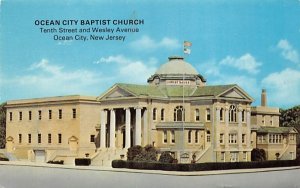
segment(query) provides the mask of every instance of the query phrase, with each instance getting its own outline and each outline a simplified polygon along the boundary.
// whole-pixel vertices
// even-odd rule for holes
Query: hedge
[[[0,161],[9,161],[9,159],[4,157],[0,157]]]
[[[205,163],[183,164],[166,163],[152,162],[141,162],[129,161],[119,160],[116,160],[112,161],[112,167],[115,168],[125,168],[134,169],[153,170],[176,171],[201,171],[218,170],[239,169],[260,168],[283,167],[295,166],[299,166],[300,165],[300,161],[294,160],[286,160],[266,161],[244,162],[237,162],[215,163]]]
[[[49,161],[46,163],[51,164],[59,164],[63,165],[64,163],[64,161],[63,160],[55,161],[51,161],[53,160]]]
[[[75,161],[75,165],[78,166],[89,166],[91,163],[91,159],[89,158],[76,158]]]

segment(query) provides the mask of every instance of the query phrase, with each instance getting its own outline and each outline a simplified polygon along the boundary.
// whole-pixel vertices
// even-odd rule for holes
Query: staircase
[[[204,150],[200,148],[200,150],[195,153],[196,157],[196,162],[199,163],[201,159],[205,159],[207,156],[211,157],[211,152],[209,151],[212,151],[211,143],[209,146],[208,144]],[[208,160],[203,160],[206,161]]]
[[[127,149],[119,149],[113,148],[115,149],[107,148],[105,149],[99,149],[95,154],[91,156],[91,165],[94,166],[111,166],[111,162],[114,160],[119,159],[121,159],[121,156],[119,155],[124,155],[124,160],[126,157],[126,155]]]

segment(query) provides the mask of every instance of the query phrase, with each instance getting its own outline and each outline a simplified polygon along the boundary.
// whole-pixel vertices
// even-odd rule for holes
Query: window
[[[58,136],[58,143],[61,144],[62,142],[62,134],[59,133]]]
[[[222,107],[220,110],[220,121],[224,121],[224,109]]]
[[[40,109],[38,112],[38,119],[41,120],[42,118],[42,111]]]
[[[208,107],[206,110],[206,120],[209,121],[211,120],[210,109]]]
[[[245,143],[246,141],[246,135],[244,134],[242,134],[242,143]]]
[[[195,131],[195,143],[199,143],[199,131],[197,131],[199,130]]]
[[[262,118],[262,124],[265,125],[265,115],[263,115]]]
[[[242,122],[245,122],[245,115],[246,113],[245,112],[247,111],[243,110],[242,111]]]
[[[31,144],[31,134],[28,134],[28,143]]]
[[[19,119],[21,122],[22,118],[22,112],[20,110],[19,115]]]
[[[157,111],[156,113],[157,109],[155,107],[153,110],[153,118],[154,122],[156,119],[156,115]]]
[[[161,109],[161,121],[164,121],[164,109]]]
[[[62,119],[62,109],[59,109],[59,119]]]
[[[9,117],[10,121],[12,121],[12,117],[13,113],[11,112],[9,112]]]
[[[19,134],[19,144],[23,143],[22,142],[22,134]]]
[[[223,144],[224,142],[224,134],[222,134],[224,133],[220,134],[220,144]]]
[[[32,120],[32,111],[29,111],[29,120]]]
[[[237,162],[238,160],[238,152],[230,152],[230,158],[231,156],[230,161],[233,162]]]
[[[195,119],[196,121],[200,121],[200,114],[199,109],[196,109],[195,112]]]
[[[191,142],[192,131],[190,129],[188,132],[188,143],[192,143]]]
[[[207,131],[207,142],[210,142],[211,141],[210,132],[211,131]]]
[[[90,141],[91,143],[95,143],[95,135],[90,135]]]
[[[48,134],[48,143],[50,144],[52,141],[51,134]]]
[[[290,134],[290,140],[295,140],[295,138],[293,134]]]
[[[40,145],[41,142],[41,138],[42,140],[41,135],[42,134],[38,134],[38,142]]]
[[[49,110],[49,119],[52,119],[52,110]]]
[[[224,162],[225,162],[225,152],[221,152],[221,161]]]
[[[229,143],[232,144],[236,144],[237,142],[237,134],[229,134]]]
[[[167,131],[163,131],[163,143],[167,143]]]
[[[270,125],[273,126],[273,116],[271,116]]]
[[[72,110],[73,119],[77,118],[76,117],[76,109],[75,108],[73,109]]]
[[[171,132],[171,142],[174,143],[175,143],[175,131],[173,129]]]
[[[229,121],[232,122],[236,122],[236,109],[235,105],[231,105],[229,109]]]
[[[185,121],[185,111],[183,107],[184,106],[177,106],[174,110],[174,121]]]
[[[243,160],[246,161],[247,161],[247,152],[243,152]]]
[[[282,143],[282,135],[280,134],[270,134],[269,137],[269,143],[280,143],[278,144]]]

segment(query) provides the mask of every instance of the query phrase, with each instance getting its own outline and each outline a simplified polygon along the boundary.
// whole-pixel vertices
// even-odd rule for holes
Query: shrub
[[[251,160],[254,161],[265,161],[266,159],[266,154],[265,150],[257,148],[254,148],[251,152]]]
[[[9,161],[9,159],[5,157],[0,157],[0,161]]]
[[[112,167],[115,168],[126,168],[126,161],[122,160],[113,160],[112,163]]]
[[[89,166],[91,163],[91,159],[89,158],[76,158],[75,161],[75,165],[78,166]]]
[[[59,164],[63,165],[64,163],[64,161],[63,160],[55,161],[51,161],[53,160],[49,161],[46,163],[51,164]]]
[[[164,163],[173,163],[174,159],[171,155],[170,152],[165,152],[167,151],[163,152],[162,153],[159,159],[159,162]]]
[[[136,145],[137,146],[133,146],[129,148],[128,147],[127,155],[127,159],[128,161],[132,161],[137,155],[141,154],[143,150],[142,146]]]

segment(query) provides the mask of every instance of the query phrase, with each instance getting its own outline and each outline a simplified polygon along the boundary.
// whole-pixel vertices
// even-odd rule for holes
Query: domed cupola
[[[197,71],[192,65],[184,61],[184,58],[179,56],[170,56],[172,57],[168,57],[169,61],[162,65],[160,67],[148,80],[148,83],[152,85],[188,85],[201,86],[205,85],[206,80]]]

